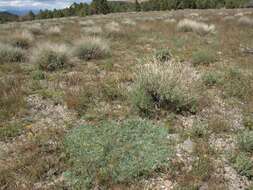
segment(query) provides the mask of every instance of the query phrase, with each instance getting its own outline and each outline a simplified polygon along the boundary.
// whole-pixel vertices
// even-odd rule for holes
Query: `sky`
[[[19,12],[23,12],[27,10],[34,10],[34,11],[42,9],[55,9],[53,8],[59,9],[67,7],[73,3],[74,2],[78,2],[76,3],[83,2],[88,2],[91,0],[0,0],[0,11]]]

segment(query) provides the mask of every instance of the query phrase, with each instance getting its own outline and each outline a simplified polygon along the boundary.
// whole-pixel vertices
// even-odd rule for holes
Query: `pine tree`
[[[137,12],[141,11],[141,7],[139,2],[137,1],[139,0],[135,0],[135,11]]]
[[[109,13],[109,7],[107,1],[108,0],[93,0],[92,4],[91,5],[92,9],[92,13],[95,14],[105,14]]]

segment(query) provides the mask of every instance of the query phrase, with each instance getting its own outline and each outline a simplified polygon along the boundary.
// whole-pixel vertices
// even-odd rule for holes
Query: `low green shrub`
[[[218,73],[213,72],[209,72],[207,73],[202,76],[202,80],[205,86],[215,86],[215,85],[220,83],[221,78]]]
[[[234,158],[233,165],[236,170],[240,175],[245,176],[250,179],[252,179],[253,177],[253,163],[251,159],[248,155],[244,153],[241,153]]]
[[[253,130],[253,114],[247,113],[249,114],[244,114],[243,121],[245,127],[250,130]]]
[[[192,55],[192,61],[194,65],[205,64],[210,64],[216,61],[216,56],[214,52],[209,50],[201,50],[194,52]]]
[[[247,152],[253,153],[253,131],[249,131],[247,130],[243,132],[239,134],[238,133],[238,137],[237,139],[238,145],[240,149],[241,150]]]
[[[168,130],[166,128],[155,126],[148,122],[143,120],[128,120],[119,124],[109,122],[111,123],[103,123],[98,126],[82,126],[73,130],[70,134],[66,136],[65,144],[67,153],[68,153],[72,164],[71,170],[67,173],[69,178],[74,185],[76,189],[85,188],[89,189],[95,186],[93,185],[108,186],[115,184],[132,182],[141,178],[151,175],[155,170],[165,168],[169,166],[169,159],[172,154],[170,144],[166,138],[168,134]]]
[[[6,63],[17,62],[21,62],[25,60],[25,53],[22,49],[14,47],[11,46],[6,44],[1,44],[0,42],[0,64]]]

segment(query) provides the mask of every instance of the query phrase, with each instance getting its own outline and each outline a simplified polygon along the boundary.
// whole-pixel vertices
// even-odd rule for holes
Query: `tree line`
[[[237,8],[244,7],[249,0],[151,0],[142,2],[138,2],[138,0],[135,0],[135,3],[118,1],[97,0],[93,0],[90,4],[86,3],[73,3],[70,7],[62,9],[46,10],[41,10],[37,15],[30,11],[27,15],[22,17],[23,20],[44,19],[53,18],[57,18],[71,16],[84,16],[96,14],[105,14],[117,12],[121,12],[144,11],[158,11],[162,10],[183,9],[199,9],[222,8]]]

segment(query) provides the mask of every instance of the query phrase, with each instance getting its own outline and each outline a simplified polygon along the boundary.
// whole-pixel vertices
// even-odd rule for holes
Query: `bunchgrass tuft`
[[[135,108],[141,113],[145,114],[149,114],[153,112],[156,108],[160,108],[177,112],[182,112],[186,111],[191,112],[196,112],[196,101],[197,97],[194,88],[196,77],[194,69],[188,65],[184,65],[180,63],[172,61],[168,62],[160,62],[155,59],[152,61],[150,61],[143,65],[141,65],[137,72],[136,80],[132,90],[131,96],[132,102]]]
[[[70,65],[69,62],[69,51],[67,46],[66,45],[62,45],[46,43],[41,45],[34,51],[33,55],[32,62],[38,65],[39,69],[46,71],[53,71],[64,68],[68,67]]]
[[[98,35],[103,33],[103,31],[101,27],[97,26],[92,26],[88,27],[85,27],[81,28],[81,32],[89,35]]]
[[[80,59],[83,60],[97,59],[105,56],[109,54],[110,50],[107,41],[97,37],[90,37],[88,38],[84,38],[79,41],[73,51],[73,54]]]
[[[25,52],[20,48],[14,47],[10,45],[6,44],[0,43],[0,64],[7,63],[16,62],[20,62],[24,61],[26,56],[25,57]]]
[[[214,33],[215,31],[215,26],[213,25],[209,25],[201,22],[197,22],[193,20],[188,19],[184,19],[180,21],[177,26],[178,31],[185,32],[194,32],[200,35],[206,35],[210,33]]]
[[[20,32],[22,33],[17,33],[11,38],[10,43],[14,46],[20,48],[27,49],[32,46],[32,42],[34,41],[34,37],[32,33],[26,30],[24,31]]]

